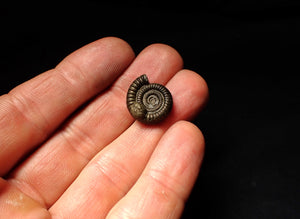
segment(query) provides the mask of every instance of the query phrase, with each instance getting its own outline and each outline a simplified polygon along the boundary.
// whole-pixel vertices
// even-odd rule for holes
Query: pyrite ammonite
[[[154,83],[149,83],[147,76],[144,74],[139,77],[133,81],[128,90],[127,97],[127,107],[132,116],[137,120],[141,121],[142,123],[149,124],[154,124],[159,122],[166,118],[171,110],[173,102],[171,93],[167,88],[160,84]]]

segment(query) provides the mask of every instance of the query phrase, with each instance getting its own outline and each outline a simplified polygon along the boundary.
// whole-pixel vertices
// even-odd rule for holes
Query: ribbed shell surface
[[[152,124],[157,123],[165,119],[171,110],[173,102],[172,100],[172,96],[168,89],[161,84],[153,83],[150,84],[146,75],[142,75],[135,80],[130,86],[128,90],[127,97],[127,107],[133,117],[138,120],[144,123],[148,124]]]

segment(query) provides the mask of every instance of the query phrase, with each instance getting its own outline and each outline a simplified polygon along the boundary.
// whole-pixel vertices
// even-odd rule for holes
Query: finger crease
[[[157,186],[158,184],[159,189],[154,188],[156,189],[154,190],[161,190],[158,192],[160,192],[167,197],[167,196],[171,196],[167,194],[169,194],[173,195],[179,200],[184,201],[185,199],[182,194],[183,186],[175,179],[162,171],[155,169],[151,169],[146,175],[146,177],[150,178],[150,180],[154,181]]]
[[[88,134],[78,127],[73,124],[72,125],[68,124],[61,133],[61,135],[70,147],[76,152],[82,156],[86,161],[87,162],[89,162],[92,157],[99,151],[98,146]]]
[[[12,185],[16,187],[25,194],[30,197],[34,200],[38,202],[43,207],[47,209],[48,207],[45,200],[41,194],[38,189],[37,189],[31,184],[30,183],[23,180],[18,179],[16,178],[12,178],[14,179],[9,179],[8,182]],[[28,192],[23,192],[26,191]]]
[[[43,115],[39,109],[39,107],[35,106],[36,107],[29,107],[26,101],[22,101],[18,96],[13,93],[9,93],[8,96],[9,97],[8,100],[10,104],[16,111],[17,112],[21,114],[26,121],[34,127],[35,127],[36,131],[40,132],[43,136],[43,139],[49,135],[47,134],[49,134],[47,130],[49,130],[50,124],[49,123],[45,116]],[[26,112],[34,110],[32,109],[34,108],[35,112],[39,115],[39,120],[40,118],[43,122],[34,122]],[[35,105],[38,105],[34,102],[31,102]],[[42,124],[44,125],[39,125]]]
[[[59,65],[55,67],[55,71],[56,70],[61,73],[60,75],[70,84],[74,86],[75,83],[76,85],[79,81],[80,83],[84,82],[88,85],[88,81],[89,81],[86,75],[79,66],[67,59],[65,59],[64,62],[68,64],[68,66],[72,68],[73,71],[67,70],[62,66]],[[90,86],[84,86],[88,89],[89,87]]]
[[[119,191],[122,197],[126,194],[132,185],[130,184],[126,184],[126,185],[119,182],[129,182],[133,178],[129,171],[123,166],[114,161],[110,158],[109,157],[104,155],[104,156],[99,159],[98,160],[95,164],[96,168],[98,169],[100,173],[100,177],[104,177],[109,181],[111,185]],[[130,180],[127,179],[129,178]]]
[[[115,83],[114,85],[110,87],[109,91],[113,93],[114,95],[118,97],[122,97],[126,96],[128,88],[129,88],[129,86],[127,87],[122,87],[117,84],[119,83]]]

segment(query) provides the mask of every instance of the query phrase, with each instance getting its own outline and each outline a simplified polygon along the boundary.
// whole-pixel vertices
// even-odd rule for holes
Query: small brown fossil
[[[127,97],[127,107],[132,116],[136,119],[146,124],[152,124],[157,123],[163,120],[168,115],[171,110],[173,102],[171,93],[167,88],[160,84],[154,83],[149,83],[147,76],[144,74],[139,77],[133,81],[128,90]]]

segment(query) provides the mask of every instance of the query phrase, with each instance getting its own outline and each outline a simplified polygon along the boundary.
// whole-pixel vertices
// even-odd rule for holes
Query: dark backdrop
[[[201,171],[182,218],[228,218],[232,219],[249,218],[300,218],[299,207],[299,145],[300,97],[298,76],[299,72],[300,26],[299,0],[203,0],[199,3],[186,1],[142,1],[128,4],[112,2],[108,3],[92,1],[65,4],[43,3],[32,5],[16,4],[0,6],[1,40],[0,66],[1,70],[0,93],[5,93],[18,84],[54,66],[71,52],[92,41],[107,36],[116,36],[122,38],[131,44],[137,54],[147,45],[158,42],[171,45],[181,53],[185,62],[185,67],[196,71],[206,79],[210,89],[210,100],[206,109],[195,118],[194,122],[203,132],[207,141],[206,154]]]

